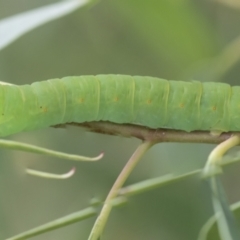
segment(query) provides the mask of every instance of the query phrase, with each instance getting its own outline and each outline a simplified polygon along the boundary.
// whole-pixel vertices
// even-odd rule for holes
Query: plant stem
[[[80,127],[84,128],[89,131],[98,133],[128,137],[134,137],[143,141],[160,142],[170,142],[193,143],[197,143],[218,144],[228,139],[233,135],[240,136],[240,132],[224,132],[219,135],[213,134],[209,131],[197,131],[187,132],[179,130],[167,129],[152,129],[142,126],[138,125],[126,124],[120,124],[109,122],[100,121],[96,122],[74,123],[75,122],[59,125],[54,126],[52,127],[62,128],[68,126],[68,125]]]
[[[117,196],[120,189],[123,185],[128,177],[135,167],[136,165],[142,157],[153,144],[154,146],[154,142],[146,141],[142,143],[141,143],[131,157],[127,163],[122,170],[120,174],[111,189],[106,199],[100,214],[96,220],[89,237],[88,240],[98,240],[100,237],[102,233],[110,213],[113,205],[112,200]]]
[[[220,164],[221,160],[226,152],[235,146],[239,145],[240,141],[240,140],[239,136],[235,135],[235,136],[233,135],[228,139],[218,145],[213,149],[208,158],[208,160],[204,168],[203,172],[206,177],[209,176],[214,175],[218,172],[219,173],[221,172],[221,168]]]

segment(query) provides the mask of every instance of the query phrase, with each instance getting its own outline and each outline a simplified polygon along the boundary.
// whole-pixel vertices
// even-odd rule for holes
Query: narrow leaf
[[[0,20],[0,50],[4,48],[17,39],[26,33],[46,23],[69,14],[78,8],[83,6],[92,1],[90,0],[67,0],[69,1],[64,1],[46,6],[15,15],[4,19]]]
[[[225,192],[220,180],[219,175],[215,175],[208,179],[212,193],[212,197],[213,205],[215,213],[215,217],[210,219],[202,228],[199,235],[198,240],[209,240],[213,239],[213,235],[215,240],[239,240],[240,238],[239,230],[238,229],[239,227],[234,216],[233,215],[229,205],[227,199]],[[211,229],[211,234],[209,233]]]
[[[217,226],[217,219],[219,216],[219,214],[216,214],[210,218],[209,219],[203,226],[199,234],[198,240],[210,240],[215,239],[213,240],[218,240],[220,239]],[[239,202],[232,204],[230,207],[231,211],[233,212],[235,217],[238,221],[239,224],[240,220],[240,202]]]
[[[216,214],[220,212],[220,215],[218,219],[218,227],[220,235],[222,240],[238,240],[240,239],[240,235],[239,233],[237,224],[235,219],[230,209],[229,205],[227,201],[226,195],[224,191],[224,189],[220,181],[219,176],[215,176],[211,178],[211,186],[213,193],[212,197],[214,209]]]

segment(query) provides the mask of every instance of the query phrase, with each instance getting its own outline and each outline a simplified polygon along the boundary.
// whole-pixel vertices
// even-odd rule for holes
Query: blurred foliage
[[[65,17],[33,30],[0,52],[0,80],[18,84],[29,83],[40,80],[73,75],[108,73],[155,76],[170,79],[190,79],[222,81],[239,84],[239,61],[233,61],[223,74],[216,74],[221,65],[215,68],[214,61],[229,45],[239,35],[240,9],[214,1],[182,0],[137,0],[103,0],[90,9],[81,9]],[[104,149],[106,156],[100,163],[76,163],[18,152],[1,151],[0,172],[0,240],[88,206],[92,197],[104,198],[125,163],[138,144],[138,140],[93,134],[73,127],[65,129],[50,129],[18,134],[10,138],[21,141],[83,155],[95,155]],[[113,210],[104,235],[104,240],[133,239],[143,240],[150,239],[179,240],[196,239],[202,226],[213,213],[208,189],[206,183],[198,178],[190,178],[131,198],[127,206]],[[207,145],[166,143],[155,146],[143,160],[127,182],[129,184],[145,179],[169,173],[184,173],[203,166],[212,147]],[[95,219],[88,220],[35,238],[40,240],[53,239],[63,240],[68,239],[86,239]],[[9,16],[54,2],[50,0],[0,0],[0,19]],[[70,169],[74,163],[77,168],[77,173],[73,178],[64,181],[46,180],[24,175],[24,167],[62,173]],[[227,168],[224,180],[227,187],[230,202],[237,201],[240,196],[236,182],[239,178],[239,165]],[[228,64],[229,59],[223,60],[222,65]],[[238,47],[235,52],[239,52]]]
[[[220,236],[219,235],[218,229],[216,221],[216,217],[214,216],[215,217],[211,217],[204,225],[200,232],[200,234],[198,240],[221,240]],[[237,220],[239,221],[240,217],[240,209],[239,202],[235,203],[236,204],[231,205],[231,208]],[[240,225],[240,222],[239,223]]]

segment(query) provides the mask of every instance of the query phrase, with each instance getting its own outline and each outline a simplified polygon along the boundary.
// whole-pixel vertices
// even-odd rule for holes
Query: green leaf
[[[54,20],[62,17],[74,11],[78,8],[82,7],[91,2],[91,0],[72,0],[68,1],[64,1],[53,4],[36,9],[32,10],[9,17],[1,20],[0,23],[0,50],[4,48],[17,39],[28,32],[42,25]]]
[[[240,207],[240,202],[238,202],[229,207],[229,206],[226,200],[226,197],[219,179],[216,177],[211,178],[211,187],[213,191],[213,202],[215,211],[215,215],[208,220],[204,225],[199,233],[198,240],[237,240],[239,239]],[[235,215],[233,217],[232,211]]]

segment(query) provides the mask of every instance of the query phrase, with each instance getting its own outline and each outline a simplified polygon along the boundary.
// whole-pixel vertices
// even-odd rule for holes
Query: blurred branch
[[[69,125],[81,127],[85,128],[89,131],[99,133],[111,135],[119,135],[125,137],[133,137],[137,138],[141,140],[149,141],[157,143],[158,142],[172,142],[193,143],[200,143],[217,144],[222,142],[229,138],[234,134],[235,135],[240,136],[240,132],[225,132],[220,135],[216,134],[211,134],[210,131],[197,131],[187,132],[178,130],[166,129],[152,129],[142,126],[138,125],[124,124],[119,124],[108,122],[99,121],[101,122],[70,123],[59,125],[53,126],[59,128],[65,127]]]
[[[221,76],[228,71],[239,61],[240,57],[240,37],[237,37],[225,47],[221,53],[215,58],[213,63],[215,66],[216,71],[218,76]]]
[[[211,66],[213,66],[213,71],[214,69],[216,74],[215,78],[219,78],[231,69],[240,59],[240,50],[239,52],[240,46],[240,36],[236,38],[227,45],[218,56],[213,59],[213,62]]]
[[[240,8],[240,1],[238,0],[215,0],[215,1],[230,7],[235,8]]]
[[[212,58],[199,62],[193,66],[184,73],[183,78],[190,79],[195,79],[207,81],[220,81],[221,77],[223,77],[227,72],[233,68],[240,59],[240,36],[238,36],[229,43],[225,47],[218,55]]]

